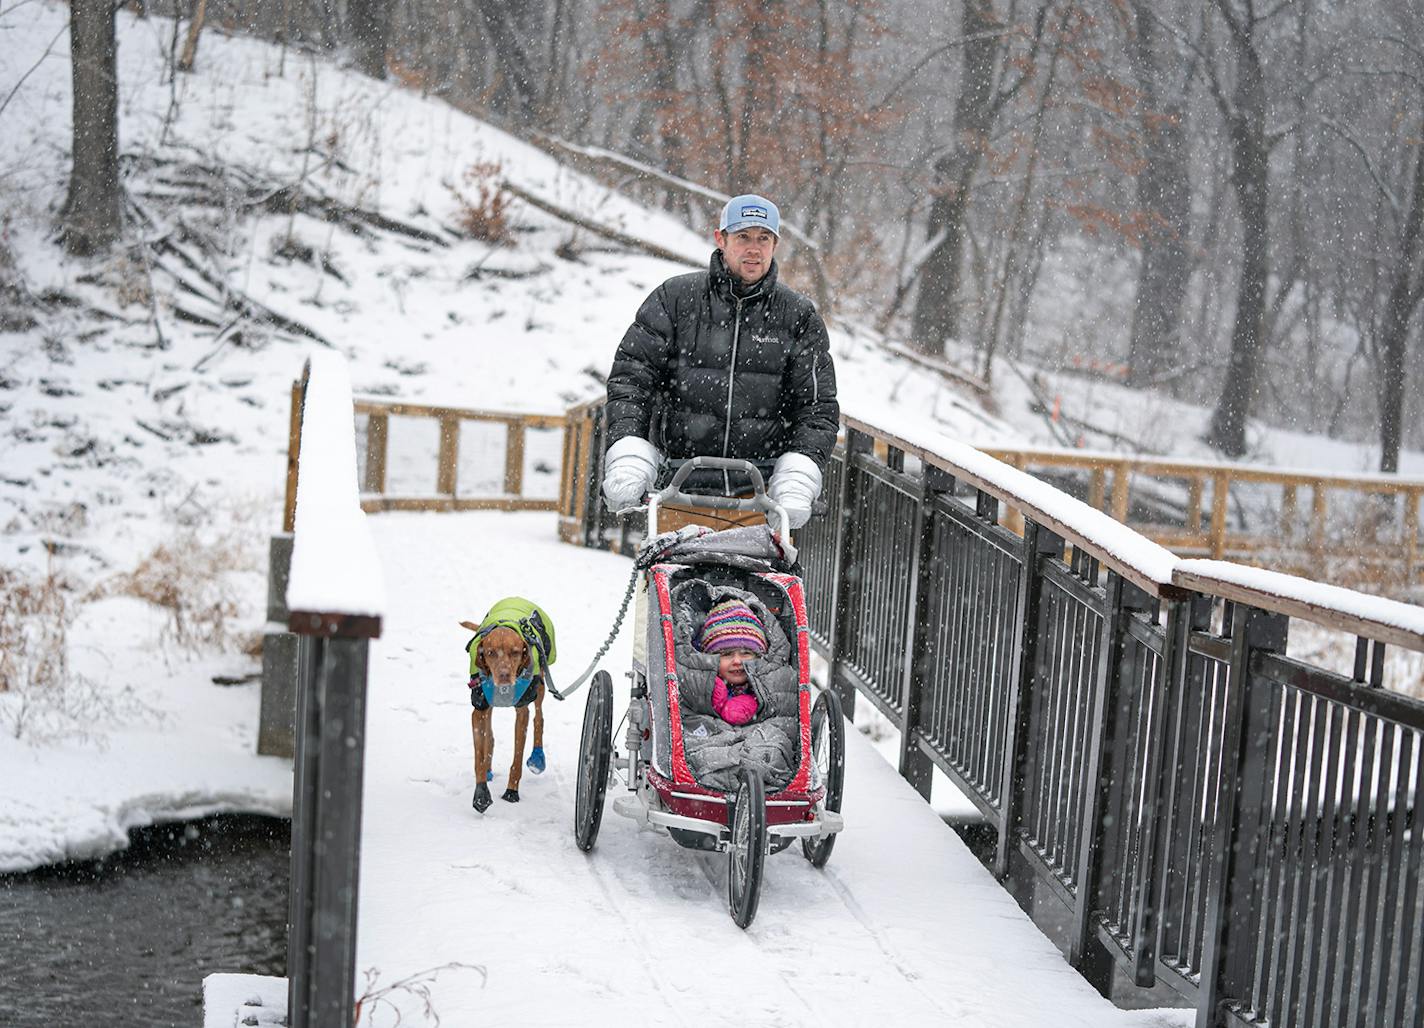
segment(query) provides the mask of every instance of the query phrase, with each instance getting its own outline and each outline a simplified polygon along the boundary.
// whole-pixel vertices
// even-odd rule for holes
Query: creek
[[[21,874],[0,875],[0,1025],[22,1028],[98,1028],[102,1025],[191,1026],[201,1023],[201,980],[214,971],[285,975],[290,832],[287,820],[250,815],[221,815],[190,822],[159,825],[133,830],[129,848],[98,861],[68,863]]]

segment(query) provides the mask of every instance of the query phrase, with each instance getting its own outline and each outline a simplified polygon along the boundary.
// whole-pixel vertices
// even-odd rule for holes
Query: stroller
[[[784,510],[767,496],[760,471],[747,461],[699,456],[682,464],[667,487],[652,497],[648,505],[646,657],[634,659],[622,755],[614,754],[613,698],[610,674],[601,670],[593,676],[585,709],[578,767],[574,829],[578,847],[588,853],[596,843],[608,784],[621,785],[627,791],[613,799],[613,810],[641,824],[662,827],[683,847],[728,852],[727,899],[733,921],[744,929],[756,916],[765,857],[801,840],[804,856],[818,869],[826,864],[843,823],[840,813],[844,775],[844,723],[840,700],[833,691],[817,691],[810,681],[810,640],[802,581],[790,569],[795,559]],[[735,729],[692,711],[682,687],[694,634],[711,605],[728,596],[742,599],[761,614],[770,642],[768,657],[782,663],[766,680],[779,682],[778,709],[795,712]],[[656,532],[658,506],[672,502],[765,513],[769,523],[714,532],[698,527],[660,538]],[[689,474],[700,467],[747,475],[754,487],[753,497],[689,496],[681,491]],[[779,517],[780,539],[771,533],[770,514]]]

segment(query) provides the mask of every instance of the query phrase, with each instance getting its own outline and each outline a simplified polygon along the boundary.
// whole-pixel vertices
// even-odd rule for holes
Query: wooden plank
[[[1280,531],[1283,539],[1290,539],[1294,533],[1294,527],[1297,514],[1297,484],[1289,483],[1283,487],[1282,509]]]
[[[1187,527],[1194,533],[1200,533],[1202,526],[1202,505],[1204,489],[1204,480],[1202,476],[1194,473],[1189,480],[1189,486],[1188,509],[1186,519]]]
[[[562,439],[559,501],[558,510],[564,518],[573,514],[573,455],[576,449],[575,442],[576,429],[572,423],[566,423]]]
[[[526,426],[541,429],[559,429],[566,424],[567,418],[563,415],[475,409],[403,402],[367,396],[354,399],[353,406],[356,414],[379,413],[389,415],[438,418],[453,416],[462,420],[500,422],[508,423],[514,421],[523,422]]]
[[[523,497],[494,497],[482,498],[443,496],[421,497],[365,496],[361,501],[362,509],[368,513],[399,511],[423,511],[446,512],[486,510],[515,511],[557,511],[558,501],[554,499],[535,499]]]
[[[518,496],[522,494],[525,445],[525,430],[522,422],[510,422],[507,426],[505,457],[504,490],[507,495]]]
[[[1320,481],[1333,488],[1392,494],[1403,493],[1424,488],[1424,478],[1371,473],[1353,475],[1335,474],[1318,474],[1303,470],[1226,462],[1199,462],[1170,458],[1144,457],[1125,457],[1112,453],[1032,448],[989,447],[982,451],[998,459],[1023,467],[1066,467],[1087,470],[1094,468],[1113,469],[1124,467],[1135,473],[1162,478],[1189,478],[1197,475],[1211,476],[1224,470],[1233,481],[1287,484],[1309,487]]]
[[[382,619],[377,616],[301,611],[291,611],[288,618],[288,630],[294,634],[310,636],[377,639],[381,633]]]
[[[1102,511],[1104,507],[1106,472],[1104,466],[1094,466],[1091,471],[1091,483],[1088,504],[1096,510]]]
[[[585,414],[575,421],[576,439],[575,467],[572,473],[571,486],[573,490],[574,504],[573,516],[581,527],[585,522],[587,513],[587,486],[586,479],[591,459],[590,450],[594,433],[594,424],[592,416]]]
[[[1313,490],[1312,513],[1310,528],[1310,547],[1317,553],[1323,553],[1326,535],[1325,530],[1328,511],[1327,493],[1323,480],[1314,484]]]
[[[454,497],[457,490],[457,480],[459,445],[460,421],[458,417],[452,414],[444,414],[439,419],[440,429],[436,492]]]
[[[1265,592],[1196,572],[1179,570],[1173,574],[1173,582],[1183,588],[1208,595],[1221,597],[1246,606],[1303,619],[1329,628],[1417,651],[1424,651],[1424,635],[1381,621],[1353,615],[1324,605]]]
[[[303,397],[307,371],[304,369],[303,379],[292,382],[290,397],[289,434],[283,521],[283,532],[290,533],[294,531],[301,437]]]
[[[1413,584],[1418,563],[1420,498],[1420,491],[1415,491],[1408,494],[1405,505],[1404,522],[1405,564],[1405,584]]]
[[[1125,467],[1118,467],[1113,474],[1112,497],[1111,513],[1113,517],[1123,524],[1127,524],[1130,476],[1131,472]]]
[[[386,414],[370,414],[368,418],[366,445],[366,464],[363,491],[367,493],[384,493],[386,485],[388,418]]]
[[[1210,537],[1210,552],[1213,557],[1219,559],[1225,555],[1227,511],[1229,496],[1229,474],[1224,471],[1218,471],[1213,476],[1213,492]]]

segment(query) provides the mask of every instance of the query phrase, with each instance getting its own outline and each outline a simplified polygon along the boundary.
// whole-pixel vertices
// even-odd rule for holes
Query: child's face
[[[746,661],[759,658],[761,654],[755,651],[740,648],[724,651],[720,654],[718,675],[729,685],[742,685],[747,683],[748,677],[744,665]]]

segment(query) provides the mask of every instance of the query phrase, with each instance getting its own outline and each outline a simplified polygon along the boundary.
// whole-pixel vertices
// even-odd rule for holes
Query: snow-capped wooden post
[[[384,603],[381,569],[360,503],[357,481],[351,388],[344,360],[334,353],[318,352],[307,363],[295,511],[294,540],[287,599],[289,629],[300,636],[299,648],[292,838],[292,867],[288,949],[288,1028],[353,1024],[368,642],[380,635]]]

